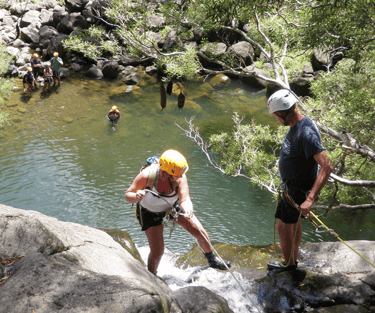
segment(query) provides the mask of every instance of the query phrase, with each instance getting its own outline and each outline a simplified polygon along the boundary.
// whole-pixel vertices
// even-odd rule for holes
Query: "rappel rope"
[[[207,242],[217,256],[225,266],[228,271],[234,279],[238,284],[247,297],[255,307],[256,308],[258,312],[262,312],[254,301],[252,300],[247,292],[239,281],[230,270],[226,263],[222,258],[214,247],[211,243],[202,232],[200,227],[195,222],[193,218],[194,217],[199,221],[195,214],[193,212],[193,217],[191,217],[191,218],[193,222],[197,227],[197,228],[202,236]],[[187,214],[178,212],[177,211],[171,204],[157,193],[153,191],[148,189],[144,189],[144,191],[148,192],[157,197],[164,200],[167,204],[171,206],[171,211],[170,215],[174,218],[178,219],[179,214],[180,215],[189,218]],[[170,229],[170,237],[175,227],[175,222],[173,222],[173,226]]]
[[[310,216],[306,216],[313,225],[315,227],[315,231],[318,232],[326,232],[331,234],[332,236],[340,241],[359,256],[370,265],[375,268],[375,265],[343,240],[339,236],[334,230],[327,227],[314,213],[310,211],[311,216],[317,220],[315,222]],[[284,191],[286,199],[288,200],[289,204],[290,204],[300,212],[299,218],[297,224],[300,220],[302,215],[302,211],[289,194],[286,189]],[[294,251],[294,247],[297,230],[297,227],[293,242],[290,257],[291,257]],[[274,224],[274,250],[276,255],[278,256],[276,251],[275,238],[275,221]],[[324,230],[320,230],[320,228],[324,228]],[[320,224],[319,226],[317,222],[321,223]],[[289,264],[290,260],[289,258],[289,262],[286,264]],[[282,263],[279,264],[283,265]],[[276,222],[276,217],[275,220]]]

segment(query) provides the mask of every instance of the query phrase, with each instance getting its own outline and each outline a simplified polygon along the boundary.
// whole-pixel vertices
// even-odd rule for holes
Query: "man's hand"
[[[306,199],[300,206],[300,208],[302,212],[303,215],[308,218],[309,216],[310,218],[310,211],[312,210],[311,208],[314,202],[314,201],[310,199]]]

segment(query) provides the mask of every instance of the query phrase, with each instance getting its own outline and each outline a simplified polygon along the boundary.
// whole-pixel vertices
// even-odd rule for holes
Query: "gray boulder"
[[[302,75],[296,75],[296,76],[292,78],[289,84],[290,84],[290,88],[299,96],[303,97],[308,96],[312,96],[311,92],[310,91],[311,82],[313,79],[313,77],[305,77]]]
[[[8,46],[7,48],[6,46],[6,51],[12,56],[13,60],[16,60],[20,55],[20,49],[19,49],[16,47]]]
[[[1,256],[25,256],[13,265],[14,272],[6,281],[6,286],[0,287],[1,308],[2,312],[27,312],[31,308],[39,313],[64,312],[155,312],[162,310],[166,312],[183,313],[167,285],[157,277],[148,272],[144,265],[137,260],[125,249],[104,231],[73,223],[62,222],[34,211],[25,211],[0,205],[0,231],[2,238],[0,245]]]
[[[186,287],[178,290],[174,292],[174,296],[184,312],[205,313],[214,313],[218,312],[229,313],[234,313],[228,306],[227,301],[220,296],[217,295],[208,289],[204,287]],[[192,298],[195,301],[191,301]]]
[[[68,34],[69,34],[73,31],[78,29],[82,29],[86,28],[86,23],[87,25],[86,19],[79,13],[72,13],[67,16],[64,17],[59,23],[56,28],[59,33]]]
[[[85,7],[89,1],[87,0],[66,0],[65,2],[67,10],[71,13],[74,12],[81,12]]]
[[[124,83],[127,85],[138,85],[142,78],[140,74],[136,72],[134,72],[126,75],[122,75]]]
[[[344,53],[340,51],[335,52],[331,54],[326,53],[319,49],[314,49],[314,50],[311,55],[311,63],[314,70],[315,71],[319,71],[321,70],[326,72],[331,70],[337,63],[339,61],[344,58]]]
[[[68,78],[66,77],[70,76],[70,72],[68,68],[64,67],[62,67],[61,70],[61,78]]]
[[[42,26],[47,25],[52,25],[53,23],[53,11],[44,9],[42,9],[40,16],[41,24]]]
[[[41,24],[40,13],[40,12],[36,10],[31,10],[29,11],[28,11],[23,15],[21,20],[20,22],[20,26],[21,28],[26,27],[33,23]]]
[[[33,43],[38,44],[40,40],[39,31],[39,29],[38,29],[31,24],[27,27],[21,28],[21,38],[24,42],[29,43]]]
[[[154,29],[158,29],[162,28],[165,23],[165,18],[161,16],[153,15],[151,15],[147,17],[146,22],[149,27]]]
[[[103,75],[107,78],[114,79],[118,77],[119,70],[119,66],[117,61],[107,61],[103,63],[102,70]]]
[[[61,21],[63,18],[69,15],[69,13],[63,10],[58,11],[54,10],[53,15],[52,26],[56,28],[57,28],[57,26]]]
[[[253,65],[250,65],[244,69],[244,72],[248,74],[245,76],[241,76],[240,78],[241,82],[245,84],[247,87],[251,87],[256,89],[259,90],[266,88],[268,84],[267,81],[259,77],[263,77],[267,78],[268,76],[266,72],[261,69],[258,68]]]
[[[3,17],[3,25],[8,26],[10,26],[15,27],[17,19],[17,17],[15,16],[7,15]]]
[[[104,76],[102,71],[100,67],[96,66],[91,66],[93,67],[90,67],[86,74],[87,77],[96,79],[100,79]]]
[[[164,51],[166,51],[175,45],[179,46],[180,48],[182,45],[182,43],[179,37],[178,36],[176,31],[172,29],[167,34],[162,47]]]
[[[237,57],[237,61],[236,62],[237,66],[241,66],[244,67],[252,64],[254,59],[254,50],[252,46],[249,42],[243,41],[241,41],[231,46],[228,50],[228,52],[236,56]]]
[[[54,52],[58,52],[60,57],[62,58],[65,56],[65,52],[64,48],[62,44],[62,41],[67,39],[70,36],[63,34],[59,34],[58,36],[54,37],[52,37],[47,48],[47,54],[52,57]]]
[[[51,40],[51,38],[55,37],[59,35],[59,33],[54,27],[44,25],[46,26],[42,26],[39,31],[40,41],[40,46],[43,48],[47,48]]]

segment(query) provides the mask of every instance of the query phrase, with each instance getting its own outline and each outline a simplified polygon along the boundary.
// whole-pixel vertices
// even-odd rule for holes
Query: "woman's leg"
[[[184,228],[187,231],[197,240],[199,246],[200,246],[204,253],[207,253],[212,251],[212,250],[209,237],[207,233],[195,215],[191,219],[187,218],[184,216],[179,216],[178,219],[177,224]]]
[[[163,225],[157,225],[159,226],[154,226],[147,229],[145,232],[148,239],[149,244],[150,248],[150,253],[148,257],[148,269],[151,273],[156,274],[159,263],[164,252],[164,246],[163,229]]]

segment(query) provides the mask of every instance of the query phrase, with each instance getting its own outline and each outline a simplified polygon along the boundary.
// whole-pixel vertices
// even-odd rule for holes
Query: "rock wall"
[[[0,287],[0,311],[9,313],[28,312],[48,313],[55,312],[147,312],[184,312],[174,294],[162,280],[148,271],[145,266],[104,231],[74,223],[63,222],[34,211],[27,211],[0,205],[0,257],[23,256],[20,260],[7,267],[1,266],[1,274],[4,283]],[[212,298],[216,312],[231,312],[227,305],[226,300],[206,289],[206,300]],[[192,292],[191,287],[177,295],[182,298]],[[196,304],[196,312],[207,304],[190,301]]]

